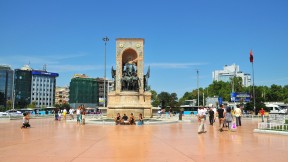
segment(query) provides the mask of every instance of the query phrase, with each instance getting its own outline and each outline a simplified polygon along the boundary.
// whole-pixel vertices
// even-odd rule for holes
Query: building
[[[69,103],[69,88],[68,86],[66,87],[56,87],[55,102],[56,104],[60,104]]]
[[[54,106],[55,102],[55,98],[56,82],[56,77],[60,76],[59,75],[58,73],[47,72],[46,70],[32,70],[32,79],[31,94],[32,102],[35,102],[37,108],[38,107],[50,107]]]
[[[72,78],[90,78],[85,74],[74,74]]]
[[[7,101],[11,101],[12,103],[13,95],[13,91],[12,93],[13,87],[13,71],[10,66],[6,65],[0,65],[0,106],[7,108]]]
[[[230,82],[231,78],[236,77],[241,77],[242,79],[242,85],[245,87],[249,87],[251,84],[251,78],[250,74],[243,73],[240,69],[238,65],[234,64],[229,66],[227,65],[224,66],[224,70],[215,70],[212,74],[213,81],[219,81]]]
[[[15,80],[14,78],[15,84],[15,108],[24,108],[29,104],[31,103],[31,91],[32,73],[32,69],[27,65],[23,65],[25,66],[20,69],[15,69]]]
[[[74,77],[76,78],[72,78],[70,83],[69,99],[69,103],[71,107],[76,108],[81,105],[85,105],[85,107],[94,107],[94,108],[98,107],[99,103],[98,88],[98,83],[96,79],[92,78],[86,78]]]
[[[96,78],[97,81],[99,86],[98,97],[99,95],[99,106],[104,106],[104,78]],[[107,96],[108,93],[112,91],[114,91],[114,82],[111,80],[107,80],[105,81],[106,87],[105,92],[106,104],[105,104],[106,106],[108,101],[109,103]]]

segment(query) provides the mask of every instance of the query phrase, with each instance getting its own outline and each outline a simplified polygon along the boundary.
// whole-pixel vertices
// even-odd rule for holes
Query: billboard
[[[57,77],[60,75],[58,73],[54,73],[43,71],[34,71],[33,69],[32,74],[33,75],[39,75],[52,76]]]
[[[246,102],[250,102],[251,96],[249,93],[233,92],[231,94],[231,101],[234,102],[240,102],[241,101]]]

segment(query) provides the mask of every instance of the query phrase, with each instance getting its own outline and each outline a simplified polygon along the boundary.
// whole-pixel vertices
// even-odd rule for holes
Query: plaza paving
[[[226,131],[222,132],[217,131],[217,126],[212,126],[208,125],[207,133],[198,135],[197,130],[198,124],[195,118],[192,122],[186,121],[173,124],[167,124],[136,126],[122,125],[118,126],[110,125],[101,125],[89,124],[82,126],[76,125],[76,122],[55,121],[51,119],[32,119],[30,122],[33,128],[27,129],[20,129],[21,120],[0,120],[0,162],[20,162],[24,161],[35,162],[56,162],[60,161],[83,162],[89,161],[110,162],[139,162],[143,161],[152,162],[181,162],[185,161],[192,162],[212,161],[231,162],[268,162],[272,161],[277,162],[288,161],[288,136],[253,133],[253,129],[257,127],[258,121],[246,119],[242,121],[243,123],[242,127],[238,127],[237,132],[230,132]]]

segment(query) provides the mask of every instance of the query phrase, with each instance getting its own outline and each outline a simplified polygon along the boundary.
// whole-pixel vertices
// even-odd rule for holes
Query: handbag
[[[237,122],[232,122],[232,126],[231,129],[232,131],[236,131],[237,128],[236,123]]]

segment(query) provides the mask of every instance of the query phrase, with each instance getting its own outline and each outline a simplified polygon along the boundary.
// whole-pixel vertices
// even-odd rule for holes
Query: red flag
[[[252,50],[250,52],[250,61],[252,64],[254,60]]]

